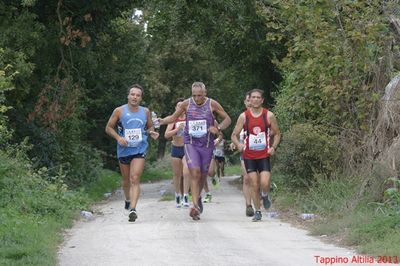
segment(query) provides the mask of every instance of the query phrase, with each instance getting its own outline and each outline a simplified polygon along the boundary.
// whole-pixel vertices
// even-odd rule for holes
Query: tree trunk
[[[164,137],[165,129],[166,131],[166,126],[160,126],[160,130],[159,132],[160,134],[158,144],[157,156],[157,160],[163,159],[165,154],[166,145],[167,141]]]
[[[390,26],[393,32],[394,32],[394,36],[396,40],[397,43],[400,43],[400,20],[397,18],[393,16],[390,16]]]

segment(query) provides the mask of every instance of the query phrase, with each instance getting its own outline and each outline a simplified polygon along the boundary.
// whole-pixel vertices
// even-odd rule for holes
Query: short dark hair
[[[264,98],[264,91],[256,88],[249,91],[249,95],[250,97],[252,93],[256,92],[260,93],[262,98]]]
[[[182,97],[180,97],[176,99],[175,102],[175,106],[180,102],[182,102],[186,99]]]
[[[130,86],[127,90],[127,95],[129,95],[131,89],[134,88],[140,89],[142,94],[142,98],[144,95],[144,91],[141,85],[137,84],[134,84]]]

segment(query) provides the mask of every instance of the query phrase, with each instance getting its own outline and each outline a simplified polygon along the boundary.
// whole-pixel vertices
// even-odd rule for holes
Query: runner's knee
[[[130,178],[130,183],[134,185],[138,185],[139,183],[139,176],[137,175],[131,175]]]

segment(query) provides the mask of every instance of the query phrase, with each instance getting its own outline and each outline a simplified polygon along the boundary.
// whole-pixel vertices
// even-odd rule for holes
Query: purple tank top
[[[197,146],[205,146],[207,147],[214,146],[214,140],[215,136],[208,131],[209,127],[214,125],[214,116],[212,112],[211,105],[211,99],[209,98],[201,105],[197,105],[191,97],[189,100],[189,105],[186,114],[186,125],[184,135],[184,140],[185,144],[193,144]]]

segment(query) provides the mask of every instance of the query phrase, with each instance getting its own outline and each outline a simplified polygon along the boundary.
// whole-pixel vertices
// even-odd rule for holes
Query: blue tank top
[[[214,143],[215,135],[208,131],[209,127],[214,125],[214,116],[212,112],[211,105],[211,99],[209,98],[201,105],[197,105],[191,97],[189,100],[189,105],[186,114],[186,125],[184,135],[184,140],[185,144],[193,144],[199,146],[213,147]]]
[[[148,139],[147,132],[145,131],[147,123],[147,118],[146,113],[144,107],[140,106],[137,112],[131,112],[129,109],[127,103],[121,108],[123,109],[122,114],[118,122],[117,126],[118,128],[117,133],[128,141],[128,146],[121,146],[117,141],[117,158],[133,155],[140,154],[145,154],[148,148]]]

